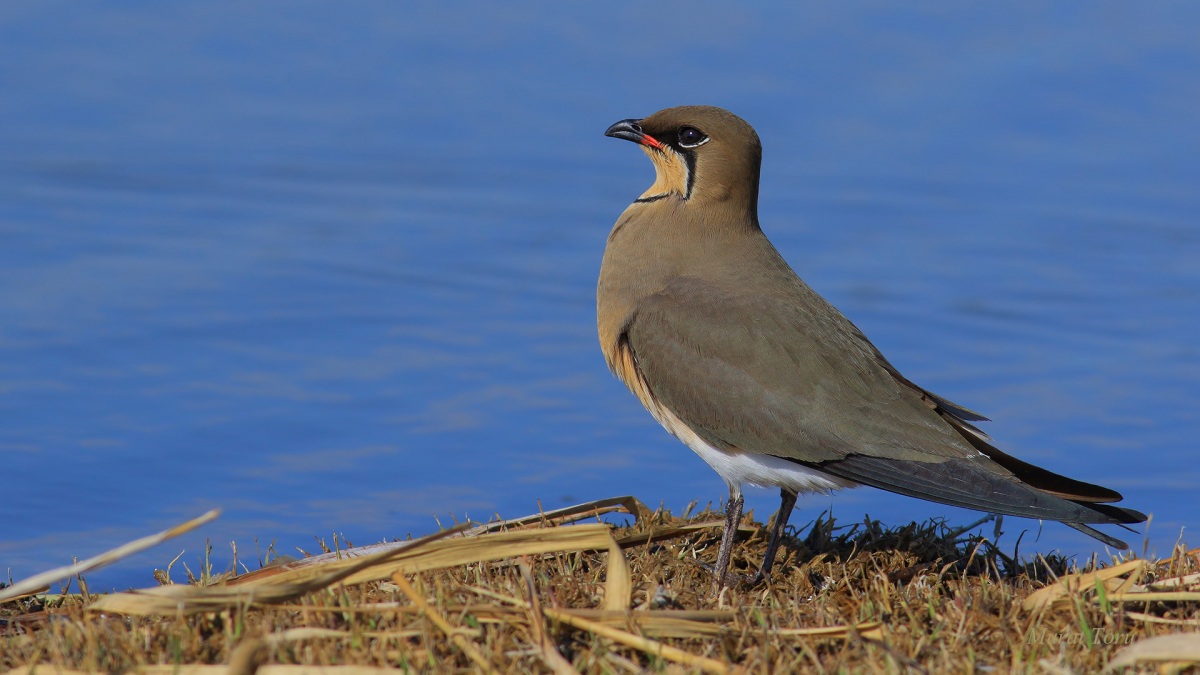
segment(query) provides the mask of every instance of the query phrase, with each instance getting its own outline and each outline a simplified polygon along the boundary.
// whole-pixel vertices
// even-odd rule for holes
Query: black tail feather
[[[1145,515],[1133,510],[1102,504],[1065,499],[1027,485],[1014,476],[1004,475],[981,464],[986,458],[948,460],[941,462],[906,461],[862,455],[852,455],[841,460],[810,464],[814,468],[858,483],[917,498],[991,513],[1058,521],[1096,538],[1110,546],[1124,550],[1127,546],[1121,541],[1090,528],[1085,524],[1131,524],[1146,521]]]

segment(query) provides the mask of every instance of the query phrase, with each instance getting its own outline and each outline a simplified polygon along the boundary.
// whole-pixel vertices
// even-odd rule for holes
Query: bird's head
[[[746,209],[755,221],[762,146],[754,129],[740,117],[720,108],[709,106],[682,106],[662,110],[642,119],[625,119],[610,126],[605,135],[638,143],[650,158],[656,170],[656,181],[637,201],[646,203],[671,198],[711,207],[715,202],[738,209]]]

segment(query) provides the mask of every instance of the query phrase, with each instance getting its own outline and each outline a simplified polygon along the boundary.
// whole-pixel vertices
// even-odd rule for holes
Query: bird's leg
[[[744,502],[740,489],[731,486],[730,496],[726,508],[726,521],[714,571],[716,578],[716,591],[719,592],[727,583],[728,568],[731,560],[732,549],[740,524]]]
[[[777,513],[766,553],[759,571],[750,584],[755,585],[768,578],[782,537],[783,531],[793,510],[798,495],[786,488],[781,488],[781,504]]]

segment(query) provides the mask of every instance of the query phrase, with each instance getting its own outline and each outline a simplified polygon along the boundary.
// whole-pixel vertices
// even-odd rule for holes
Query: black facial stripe
[[[650,129],[643,127],[642,131],[658,140],[665,146],[664,151],[668,152],[672,151],[683,159],[687,170],[687,179],[685,187],[684,199],[690,198],[695,181],[696,171],[696,160],[695,149],[706,144],[709,137],[705,136],[705,141],[696,146],[686,147],[681,146],[678,137],[678,131],[674,129]],[[651,201],[656,201],[662,197],[656,195],[642,199],[635,200],[635,203],[645,203]]]
[[[696,173],[696,158],[695,154],[684,149],[681,154],[687,167],[687,182],[686,186],[685,199],[689,199],[694,185]]]
[[[670,193],[664,193],[662,194],[655,195],[648,197],[635,199],[633,203],[648,203],[660,200],[666,198]]]

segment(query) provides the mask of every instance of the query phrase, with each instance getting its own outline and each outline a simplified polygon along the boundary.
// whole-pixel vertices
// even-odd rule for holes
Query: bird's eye
[[[700,146],[709,140],[709,137],[696,128],[686,126],[679,129],[679,145],[685,148],[692,148]]]

